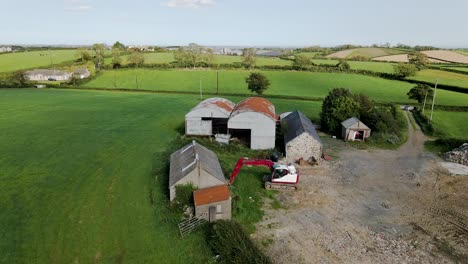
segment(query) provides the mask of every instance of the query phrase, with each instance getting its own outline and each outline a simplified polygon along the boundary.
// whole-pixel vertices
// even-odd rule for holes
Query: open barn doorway
[[[237,139],[241,144],[245,145],[250,148],[251,146],[251,129],[230,129],[229,131],[231,135],[231,140],[233,140]]]

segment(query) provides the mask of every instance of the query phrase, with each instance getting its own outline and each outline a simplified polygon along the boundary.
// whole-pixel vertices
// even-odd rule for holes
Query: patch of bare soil
[[[421,52],[425,54],[430,58],[446,61],[458,63],[468,63],[468,56],[466,56],[456,52],[447,50],[431,50],[429,51],[423,51]]]
[[[376,61],[395,62],[409,62],[408,58],[408,54],[397,54],[399,55],[394,55],[384,56],[372,58],[372,60]],[[433,58],[428,58],[429,62],[432,63],[447,63],[447,61],[440,60]]]
[[[265,245],[266,252],[277,263],[468,263],[468,177],[454,177],[447,175],[438,166],[438,158],[424,151],[423,144],[426,139],[420,130],[414,130],[410,124],[408,141],[397,150],[360,150],[347,147],[338,140],[329,139],[324,148],[340,149],[337,160],[322,163],[317,167],[299,167],[302,175],[299,191],[293,192],[281,192],[278,197],[285,209],[274,210],[267,203],[265,218],[258,226],[257,232],[253,236],[259,243]]]

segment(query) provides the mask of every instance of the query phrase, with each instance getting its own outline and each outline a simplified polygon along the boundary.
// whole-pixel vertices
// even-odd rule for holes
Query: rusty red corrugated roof
[[[194,192],[194,202],[195,206],[198,206],[212,203],[217,202],[228,200],[230,196],[230,193],[228,189],[227,185],[219,185],[221,186],[216,186],[198,190]]]
[[[277,118],[277,117],[275,113],[275,108],[273,104],[269,101],[263,98],[259,97],[252,97],[245,99],[236,105],[232,112],[231,117],[232,117],[240,113],[247,112],[256,112],[261,113],[269,117],[276,122]]]
[[[203,101],[198,104],[193,110],[199,108],[205,108],[203,107],[212,108],[216,108],[221,110],[227,112],[228,116],[230,114],[235,106],[236,105],[232,102],[228,100],[223,98],[219,98],[215,97],[216,98],[210,98]]]

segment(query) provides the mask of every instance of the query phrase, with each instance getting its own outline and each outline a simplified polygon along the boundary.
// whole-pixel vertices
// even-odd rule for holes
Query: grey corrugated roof
[[[306,117],[302,112],[296,110],[285,117],[282,121],[283,126],[286,130],[284,136],[285,143],[287,143],[294,139],[298,136],[305,132],[309,133],[311,136],[321,143],[321,140],[311,120]]]
[[[219,161],[216,154],[212,151],[194,141],[192,143],[183,147],[172,154],[170,160],[171,164],[170,165],[169,186],[173,186],[175,184],[187,175],[192,171],[198,166],[207,172],[214,177],[224,182],[225,180]]]
[[[342,122],[341,124],[346,128],[352,127],[353,125],[361,121],[355,117],[352,117]],[[363,125],[365,126],[364,123]]]
[[[64,71],[57,70],[39,69],[35,69],[37,70],[26,71],[25,74],[28,75],[39,75],[37,74],[46,75],[68,75],[70,74]]]
[[[72,71],[76,74],[81,74],[85,75],[90,73],[88,69],[86,68],[77,68]]]

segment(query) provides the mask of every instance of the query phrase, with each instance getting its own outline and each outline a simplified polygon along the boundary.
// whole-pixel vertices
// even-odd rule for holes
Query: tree
[[[126,46],[118,41],[117,41],[113,44],[112,48],[114,49],[125,50],[126,48]]]
[[[312,65],[314,65],[313,64],[309,57],[306,57],[308,56],[298,54],[294,56],[293,65],[292,65],[294,69],[301,70],[306,69]]]
[[[426,94],[429,100],[432,100],[433,92],[432,88],[427,85],[423,84],[417,84],[416,86],[411,89],[410,90],[407,94],[409,99],[413,99],[417,101],[419,102],[417,103],[423,103],[426,97]]]
[[[79,62],[86,62],[91,60],[92,58],[92,57],[88,50],[84,48],[78,48],[76,52],[75,57],[81,61]]]
[[[415,75],[418,69],[417,69],[415,65],[407,63],[398,63],[398,64],[393,66],[396,75],[401,78],[404,78]]]
[[[113,48],[112,51],[112,60],[113,68],[120,68],[122,61],[120,54],[120,49],[118,48]]]
[[[214,53],[213,49],[209,48],[205,50],[204,59],[204,60],[209,66],[213,65],[214,59]]]
[[[203,60],[209,58],[206,56],[204,56],[205,49],[199,45],[195,43],[190,43],[188,47],[180,47],[178,50],[175,54],[175,59],[181,67],[192,67],[194,68],[203,61]],[[212,56],[211,59],[213,58]]]
[[[322,129],[331,133],[339,134],[341,130],[341,122],[351,117],[359,117],[360,106],[359,103],[354,100],[351,93],[348,89],[340,88],[336,88],[329,92],[322,105],[322,110],[320,114],[320,120]]]
[[[339,70],[344,71],[344,70],[348,70],[350,69],[350,65],[349,64],[346,60],[343,59],[342,58],[336,66]]]
[[[408,59],[410,64],[414,65],[418,70],[422,70],[428,63],[428,58],[426,54],[419,52],[415,52],[417,53],[409,54],[408,55]]]
[[[144,62],[144,56],[141,52],[135,51],[134,51],[128,56],[127,60],[129,65],[131,65],[135,67],[137,67],[141,66]]]
[[[251,73],[246,79],[246,83],[248,84],[248,88],[251,92],[255,92],[258,94],[262,94],[270,85],[271,84],[267,77],[261,73]]]
[[[95,54],[94,59],[95,64],[99,71],[101,68],[101,67],[104,63],[105,44],[102,44],[98,43],[93,45],[93,50]]]
[[[254,48],[245,48],[244,50],[243,48],[242,59],[242,64],[246,67],[250,69],[251,69],[255,66],[256,62],[256,49]]]

